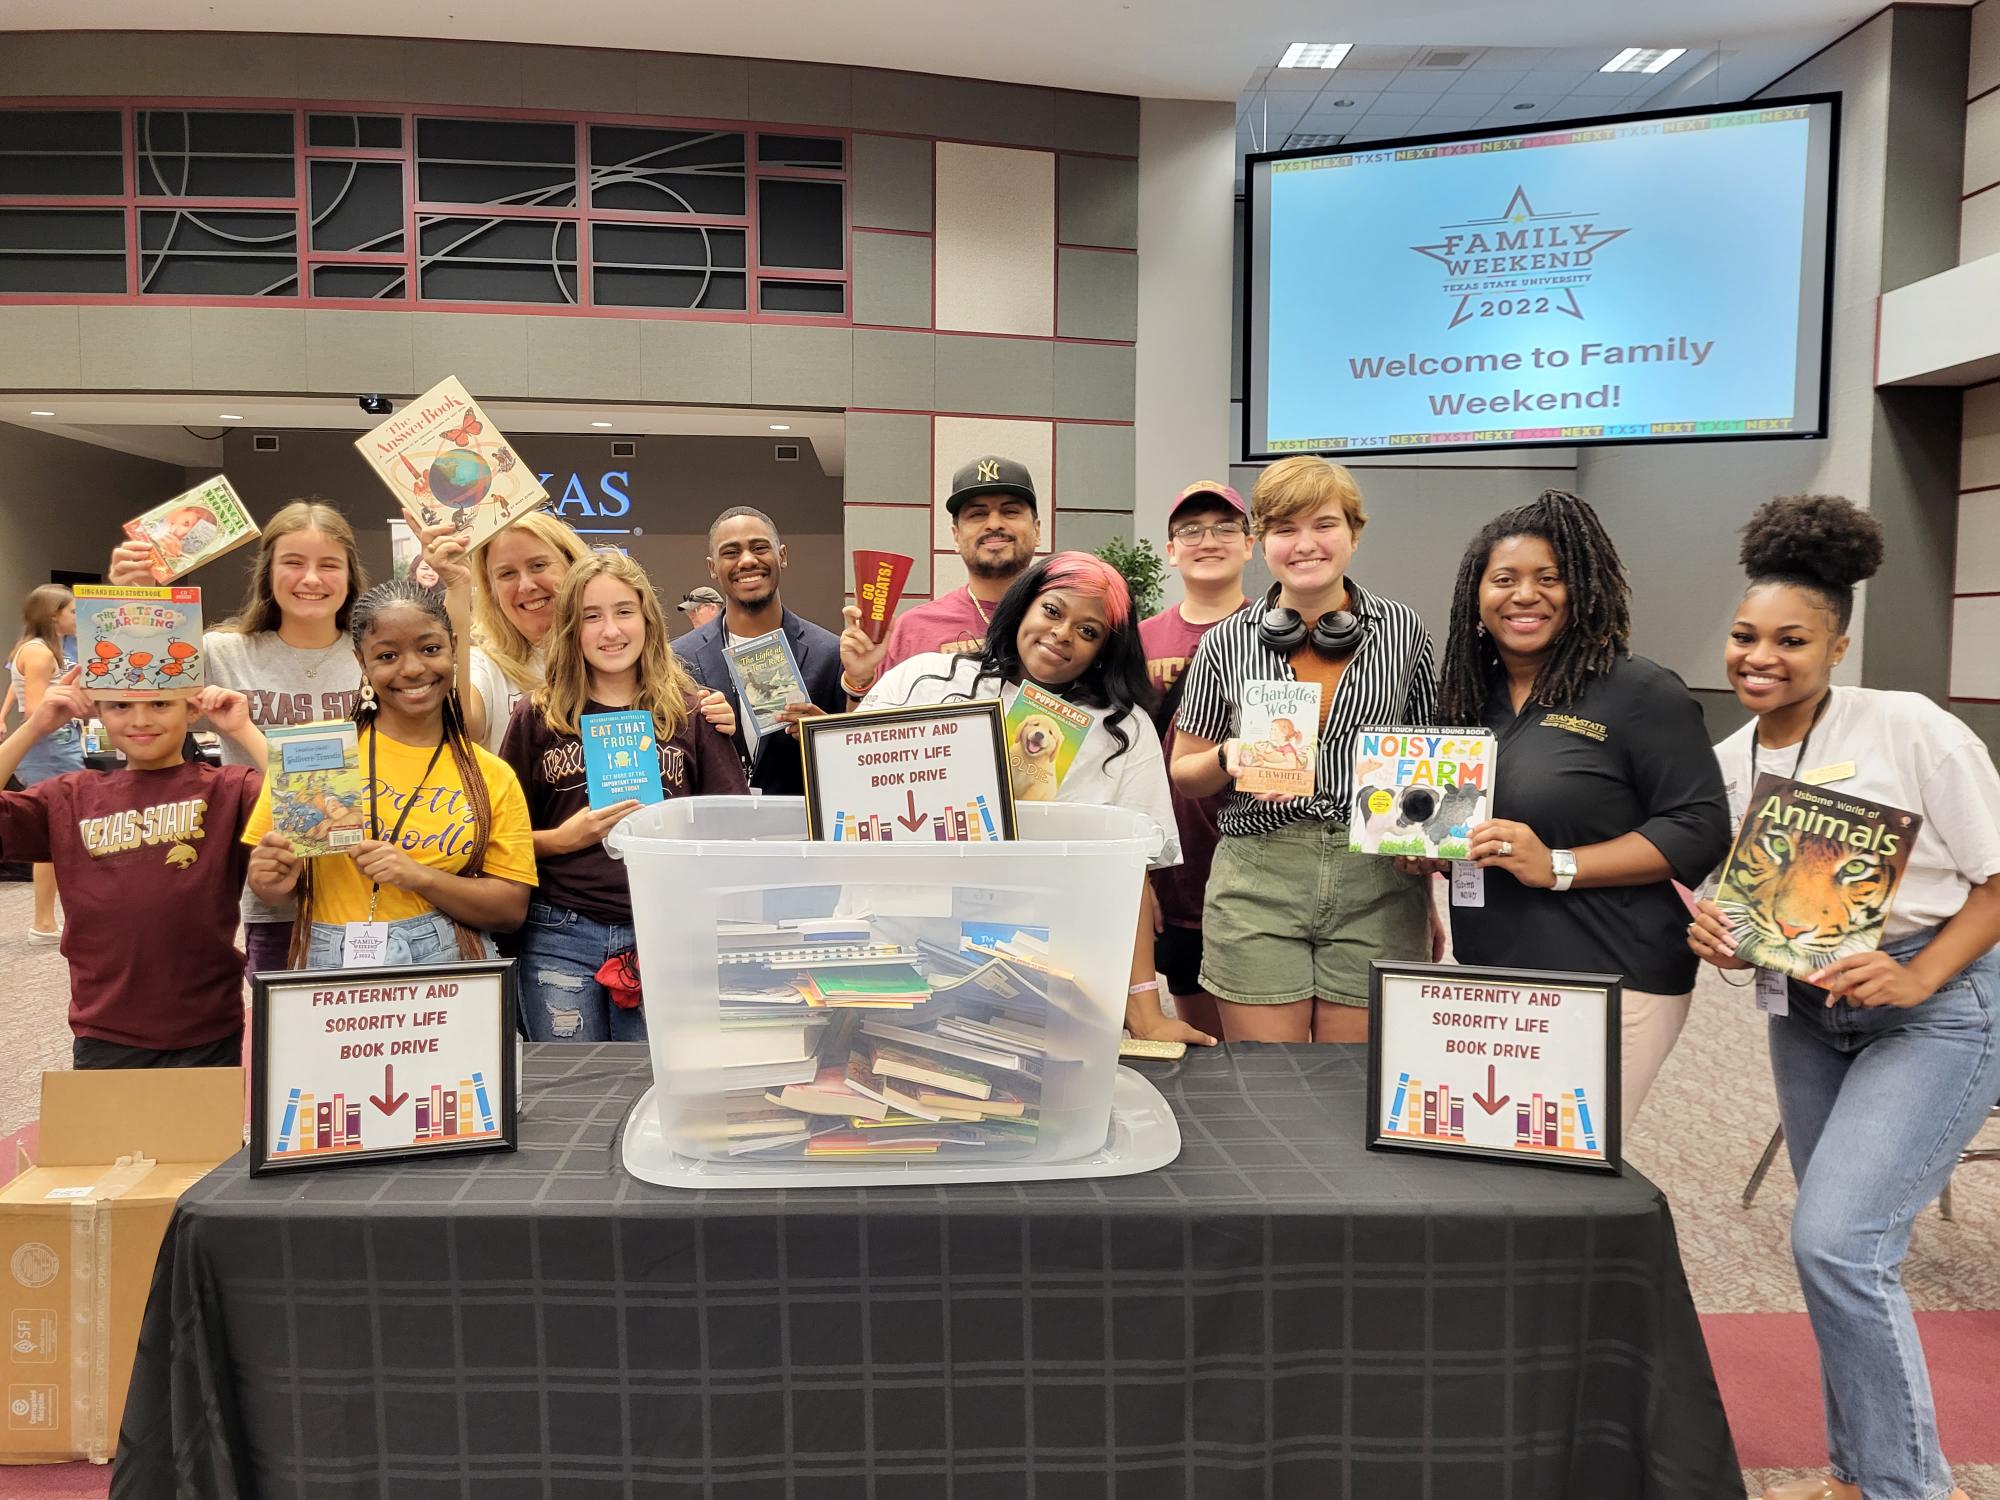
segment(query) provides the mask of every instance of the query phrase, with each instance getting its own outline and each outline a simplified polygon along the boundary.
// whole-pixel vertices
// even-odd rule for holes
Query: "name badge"
[[[383,922],[350,922],[343,925],[342,964],[344,968],[380,966],[385,958],[390,924]]]
[[[1817,786],[1836,783],[1853,777],[1858,767],[1852,760],[1823,766],[1805,771],[1798,779],[1804,783]]]
[[[1782,972],[1760,968],[1756,971],[1755,988],[1755,1004],[1758,1011],[1772,1017],[1784,1017],[1789,1013],[1787,976]]]
[[[1470,861],[1456,860],[1452,862],[1450,884],[1450,900],[1453,907],[1484,908],[1485,869]]]

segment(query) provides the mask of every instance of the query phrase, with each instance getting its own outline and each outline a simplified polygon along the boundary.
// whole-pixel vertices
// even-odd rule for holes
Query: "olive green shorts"
[[[1429,959],[1428,881],[1400,873],[1390,857],[1350,853],[1348,826],[1305,817],[1265,834],[1226,836],[1219,840],[1206,893],[1201,986],[1222,999],[1245,1004],[1282,1004],[1314,997],[1355,1006],[1367,1004],[1371,960],[1423,961]]]

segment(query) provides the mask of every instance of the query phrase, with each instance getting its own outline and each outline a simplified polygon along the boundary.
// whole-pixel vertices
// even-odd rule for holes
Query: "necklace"
[[[967,593],[982,621],[984,627],[991,628],[991,616],[984,605],[968,586]]]
[[[337,633],[335,639],[309,664],[301,664],[304,675],[310,680],[316,680],[319,672],[333,653],[342,643],[341,637]],[[302,654],[304,648],[292,647],[287,643],[289,649]]]

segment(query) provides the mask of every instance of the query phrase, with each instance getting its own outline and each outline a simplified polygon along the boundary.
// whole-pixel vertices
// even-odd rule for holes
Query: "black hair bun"
[[[1795,495],[1776,498],[1757,508],[1744,528],[1740,560],[1750,578],[1782,577],[1807,579],[1828,586],[1851,587],[1876,574],[1884,558],[1884,530],[1873,516],[1844,498],[1826,495]]]

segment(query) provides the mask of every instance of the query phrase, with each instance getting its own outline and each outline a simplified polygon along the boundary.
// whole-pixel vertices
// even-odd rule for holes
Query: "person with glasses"
[[[1148,674],[1161,701],[1154,718],[1166,755],[1173,754],[1173,719],[1181,698],[1180,680],[1200,641],[1212,626],[1246,608],[1241,578],[1254,550],[1247,507],[1236,490],[1217,481],[1205,480],[1188,485],[1175,500],[1167,520],[1167,562],[1180,573],[1185,598],[1141,622],[1139,632]],[[1218,821],[1226,796],[1190,797],[1175,786],[1171,790],[1183,855],[1182,864],[1151,872],[1156,963],[1179,1018],[1208,1035],[1221,1034],[1216,998],[1200,986],[1203,903],[1219,831]]]

